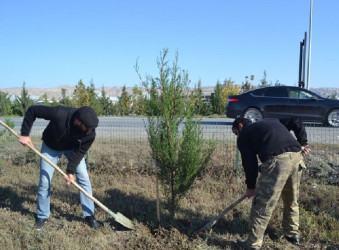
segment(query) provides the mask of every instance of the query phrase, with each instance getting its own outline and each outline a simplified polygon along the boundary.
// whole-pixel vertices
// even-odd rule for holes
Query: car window
[[[288,97],[286,89],[282,88],[270,88],[266,89],[266,90],[264,95],[268,97]]]
[[[256,89],[252,91],[252,94],[256,96],[264,96],[264,93],[265,89]]]
[[[303,99],[312,99],[310,98],[315,97],[310,93],[305,91],[295,90],[290,90],[289,92],[289,96],[290,98]]]

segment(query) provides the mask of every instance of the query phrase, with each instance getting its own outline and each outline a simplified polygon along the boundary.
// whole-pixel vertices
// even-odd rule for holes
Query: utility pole
[[[308,57],[307,75],[307,81],[306,88],[309,89],[310,85],[310,75],[311,59],[311,55],[312,35],[312,20],[313,4],[313,0],[310,0],[310,13],[309,30],[309,40]]]

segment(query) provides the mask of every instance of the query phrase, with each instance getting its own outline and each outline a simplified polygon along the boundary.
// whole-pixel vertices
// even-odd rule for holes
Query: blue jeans
[[[55,170],[51,165],[41,158],[40,163],[40,177],[38,189],[37,206],[37,217],[43,219],[49,218],[50,214],[50,195],[51,185],[53,174]],[[77,183],[91,195],[92,195],[92,190],[91,185],[88,174],[86,165],[84,157],[80,162],[76,169],[75,175],[76,177]],[[41,153],[47,158],[54,163],[57,164],[61,156],[65,155],[68,160],[71,155],[73,150],[61,151],[54,150],[50,148],[43,142],[41,149]],[[89,216],[94,215],[94,202],[86,196],[80,191],[80,200],[82,208],[82,212],[83,216]]]

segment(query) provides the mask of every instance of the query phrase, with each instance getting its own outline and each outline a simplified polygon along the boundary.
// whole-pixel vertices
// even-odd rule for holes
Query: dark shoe
[[[248,250],[258,250],[261,248],[259,247],[255,247],[249,246],[245,240],[238,240],[237,244],[238,248]]]
[[[86,224],[87,223],[88,223],[90,227],[94,228],[95,229],[100,228],[101,226],[101,224],[93,217],[95,216],[89,216],[85,217]]]
[[[36,230],[38,230],[38,231],[43,229],[44,226],[47,221],[47,219],[45,219],[37,218],[36,223]]]
[[[285,236],[286,240],[295,245],[300,245],[300,238],[298,237],[291,237]]]

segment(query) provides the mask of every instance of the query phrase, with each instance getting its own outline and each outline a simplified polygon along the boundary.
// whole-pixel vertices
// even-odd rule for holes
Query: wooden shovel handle
[[[222,218],[225,214],[231,210],[246,198],[246,195],[242,195],[238,200],[233,203],[228,207],[225,209],[218,215],[210,221],[204,226],[197,231],[199,232],[206,229],[211,227],[216,224],[218,220]]]
[[[216,218],[218,220],[224,216],[224,215],[235,207],[247,197],[244,194],[243,196],[238,199],[238,200],[233,203],[219,214]]]

